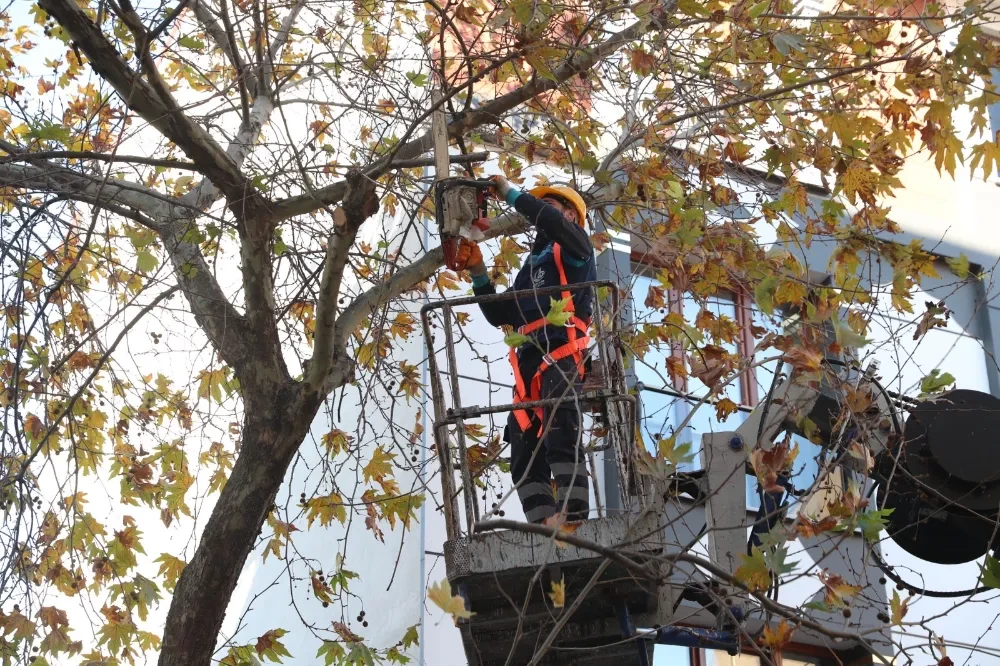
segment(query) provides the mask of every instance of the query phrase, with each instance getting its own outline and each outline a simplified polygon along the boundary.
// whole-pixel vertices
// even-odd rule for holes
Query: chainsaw
[[[487,205],[490,190],[494,185],[490,179],[465,179],[454,177],[435,181],[435,213],[445,258],[445,262],[449,269],[458,270],[457,255],[460,237],[464,237],[476,242],[482,241],[485,237],[484,233],[489,227]]]

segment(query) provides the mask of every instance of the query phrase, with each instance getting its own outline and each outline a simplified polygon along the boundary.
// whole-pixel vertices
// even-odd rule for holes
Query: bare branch
[[[149,32],[148,43],[151,43],[157,39],[192,1],[190,0],[180,0],[176,6],[153,30]]]
[[[197,18],[218,47],[227,57],[239,74],[237,78],[243,110],[243,123],[249,123],[249,99],[251,94],[256,95],[257,84],[256,79],[250,68],[246,67],[238,48],[234,32],[229,17],[226,2],[229,0],[221,0],[221,8],[222,26],[208,6],[207,0],[194,0],[192,7]]]
[[[365,316],[371,314],[388,301],[399,296],[432,276],[444,264],[444,255],[441,246],[426,252],[421,258],[401,269],[390,278],[360,295],[345,309],[337,322],[333,345],[333,357],[341,355],[346,345],[347,337],[358,325]],[[490,238],[522,231],[527,222],[517,213],[502,215],[491,221],[491,226],[485,233],[486,238]],[[333,388],[347,378],[342,376],[330,379],[328,383]]]
[[[515,107],[543,93],[554,89],[574,76],[590,70],[603,60],[627,44],[662,26],[658,21],[643,21],[634,23],[598,45],[578,52],[554,70],[551,78],[538,77],[517,89],[501,96],[448,124],[448,134],[451,139],[461,136],[485,123],[494,122]],[[346,190],[346,183],[342,181],[306,194],[294,196],[275,203],[275,213],[278,220],[294,217],[340,201]],[[400,147],[392,159],[408,159],[427,152],[432,148],[432,134],[428,131]],[[374,180],[393,167],[393,161],[380,160],[367,169],[365,173]],[[672,12],[676,0],[670,0],[662,10],[666,13]],[[457,88],[450,93],[455,94],[461,88]],[[430,109],[423,115],[429,117]]]

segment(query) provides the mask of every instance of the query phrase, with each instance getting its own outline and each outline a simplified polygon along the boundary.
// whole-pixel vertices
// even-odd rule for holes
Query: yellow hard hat
[[[586,223],[587,207],[583,199],[578,192],[571,188],[562,186],[539,186],[529,191],[529,194],[540,199],[548,195],[552,195],[565,200],[575,209],[578,215],[578,222],[580,226],[586,228]]]

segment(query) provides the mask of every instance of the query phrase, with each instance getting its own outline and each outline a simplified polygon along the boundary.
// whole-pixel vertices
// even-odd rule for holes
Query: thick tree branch
[[[317,306],[316,329],[313,355],[305,380],[305,391],[317,391],[326,380],[334,363],[335,321],[340,288],[345,268],[348,264],[347,255],[362,224],[378,211],[379,202],[374,183],[358,171],[348,175],[348,193],[341,206],[335,210],[335,227],[329,238]]]
[[[431,277],[444,263],[444,255],[441,246],[428,251],[419,259],[396,272],[393,276],[357,297],[342,313],[335,327],[332,350],[334,358],[344,355],[348,337],[364,318],[376,311],[386,302],[403,294]],[[491,222],[491,226],[485,233],[486,239],[511,234],[524,230],[526,222],[518,213],[500,215]],[[326,389],[331,389],[347,380],[346,372],[339,376],[331,376],[327,381]]]
[[[197,241],[197,235],[193,220],[198,211],[158,192],[137,184],[114,180],[102,180],[64,168],[50,165],[46,168],[14,164],[0,164],[0,186],[46,191],[70,199],[122,213],[121,208],[133,209],[142,213],[128,216],[148,226],[157,233],[175,270],[178,281],[190,305],[193,315],[225,362],[234,368],[241,380],[248,374],[251,363],[259,358],[261,352],[248,342],[252,333],[245,319],[228,300],[214,277]]]
[[[115,180],[103,181],[93,176],[78,173],[66,168],[50,165],[44,167],[31,165],[9,164],[0,164],[0,186],[48,192],[70,199],[98,206],[112,204],[141,210],[149,219],[156,220],[174,203],[167,196],[138,184]],[[163,231],[164,225],[157,222],[151,227],[158,232]]]
[[[130,69],[103,33],[73,0],[40,0],[38,5],[58,21],[88,58],[94,71],[114,87],[126,104],[170,140],[174,142],[225,195],[229,201],[229,205],[238,219],[261,216],[269,207],[269,202],[256,190],[234,162],[207,131],[192,121],[178,109],[170,109],[158,93]]]
[[[51,159],[70,159],[91,160],[112,163],[141,164],[151,166],[190,170],[197,170],[197,165],[192,162],[171,159],[104,153],[92,151],[84,151],[54,150],[55,151],[20,152],[0,157],[0,163],[45,161]]]
[[[532,81],[517,89],[499,97],[452,122],[447,126],[449,138],[459,137],[484,124],[496,121],[512,109],[537,96],[553,89],[575,76],[590,70],[603,60],[627,44],[662,26],[661,22],[652,20],[644,20],[634,23],[598,45],[580,50],[560,66],[554,69],[552,78],[535,77]],[[324,206],[333,204],[341,200],[346,191],[346,183],[342,181],[312,192],[295,196],[274,203],[275,217],[280,220],[311,212]],[[421,136],[406,143],[388,160],[379,160],[364,172],[374,180],[393,167],[391,160],[407,160],[432,150],[432,134],[428,131]],[[676,0],[668,0],[662,11],[667,14],[673,11]]]

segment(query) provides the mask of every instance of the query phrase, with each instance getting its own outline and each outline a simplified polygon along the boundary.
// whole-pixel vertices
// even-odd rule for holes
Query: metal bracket
[[[705,502],[706,522],[709,556],[717,564],[733,575],[741,563],[740,555],[746,553],[748,524],[746,512],[745,479],[746,451],[743,440],[737,433],[706,433],[702,439],[701,453],[707,487]],[[746,600],[745,595],[728,586],[725,594],[732,602],[732,608],[740,607],[741,611]]]

